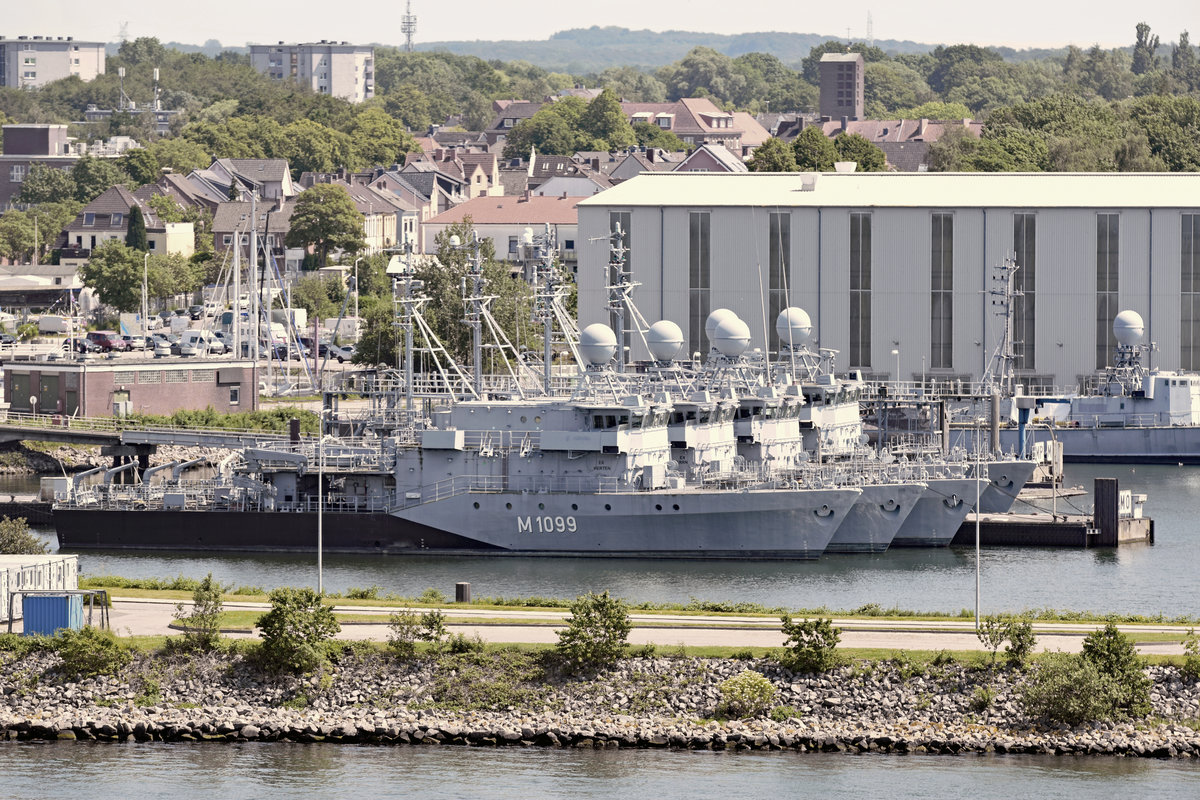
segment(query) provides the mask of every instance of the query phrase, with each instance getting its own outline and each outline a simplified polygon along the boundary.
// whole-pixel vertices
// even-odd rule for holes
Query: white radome
[[[1113,323],[1113,333],[1119,344],[1123,346],[1135,346],[1142,341],[1144,334],[1144,323],[1142,317],[1136,312],[1132,310],[1124,310],[1118,313]]]
[[[737,319],[737,314],[731,310],[726,308],[719,308],[710,312],[705,323],[705,334],[708,340],[712,342],[716,328],[722,321],[730,318]]]
[[[782,346],[801,347],[808,343],[811,337],[812,329],[811,320],[807,312],[797,307],[789,307],[781,311],[776,320],[775,329]]]
[[[617,340],[615,334],[610,327],[602,323],[594,323],[589,325],[580,333],[579,348],[581,354],[590,365],[601,366],[610,362],[616,354],[617,348]]]
[[[683,346],[683,337],[681,328],[675,323],[669,320],[659,320],[649,327],[646,334],[646,342],[652,356],[656,361],[664,362],[672,360]]]
[[[721,354],[729,358],[735,358],[744,353],[750,343],[750,332],[747,324],[735,316],[721,321],[716,327],[710,340]]]

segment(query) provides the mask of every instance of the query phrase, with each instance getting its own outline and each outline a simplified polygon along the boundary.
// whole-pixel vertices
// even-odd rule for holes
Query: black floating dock
[[[1115,547],[1136,543],[1154,543],[1154,520],[1144,517],[1121,517],[1118,513],[1118,488],[1116,479],[1098,478],[1095,482],[1095,511],[1093,516],[1038,513],[969,514],[952,541],[952,545],[971,545],[975,543],[977,518],[980,544],[990,546],[1062,547]]]

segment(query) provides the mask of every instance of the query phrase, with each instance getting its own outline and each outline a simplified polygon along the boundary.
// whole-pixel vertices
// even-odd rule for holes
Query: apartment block
[[[40,87],[48,83],[71,76],[77,76],[85,81],[91,81],[105,71],[105,43],[76,41],[73,37],[19,36],[15,38],[0,37],[0,87],[15,87],[19,88]]]
[[[255,69],[273,79],[281,81],[288,80],[307,86],[316,92],[358,103],[375,96],[374,48],[352,45],[348,43],[323,40],[319,42],[292,44],[280,42],[274,45],[250,45],[251,63]]]

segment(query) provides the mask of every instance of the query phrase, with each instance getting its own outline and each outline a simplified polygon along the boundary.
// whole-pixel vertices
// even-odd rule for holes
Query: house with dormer
[[[160,221],[150,205],[127,190],[124,186],[118,185],[106,190],[84,207],[76,217],[59,235],[55,246],[59,251],[60,263],[65,266],[81,266],[90,259],[92,250],[107,240],[125,241],[129,227],[129,219],[132,209],[136,207],[140,210],[146,227],[148,253],[176,253],[190,257],[194,252],[194,231],[192,223],[167,223]]]
[[[745,131],[738,124],[734,114],[721,110],[709,98],[684,98],[674,102],[664,103],[621,103],[622,110],[631,123],[647,123],[672,132],[686,144],[697,147],[704,144],[720,144],[739,156],[742,152],[742,137]]]
[[[188,177],[188,181],[200,184],[204,191],[220,193],[226,199],[246,197],[252,192],[260,199],[268,200],[293,198],[300,190],[292,180],[287,159],[235,159],[223,158],[215,160],[207,169],[193,171]]]

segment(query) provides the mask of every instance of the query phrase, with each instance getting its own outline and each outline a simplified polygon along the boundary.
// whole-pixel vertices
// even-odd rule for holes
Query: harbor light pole
[[[318,581],[318,594],[323,596],[323,481],[325,422],[329,409],[324,409],[320,412],[317,453],[318,467],[318,483],[317,496],[318,500],[317,519],[317,559]]]
[[[898,348],[891,349],[891,353],[895,358],[896,362],[895,381],[895,395],[899,394],[900,373],[899,364],[899,358],[900,352]]]

